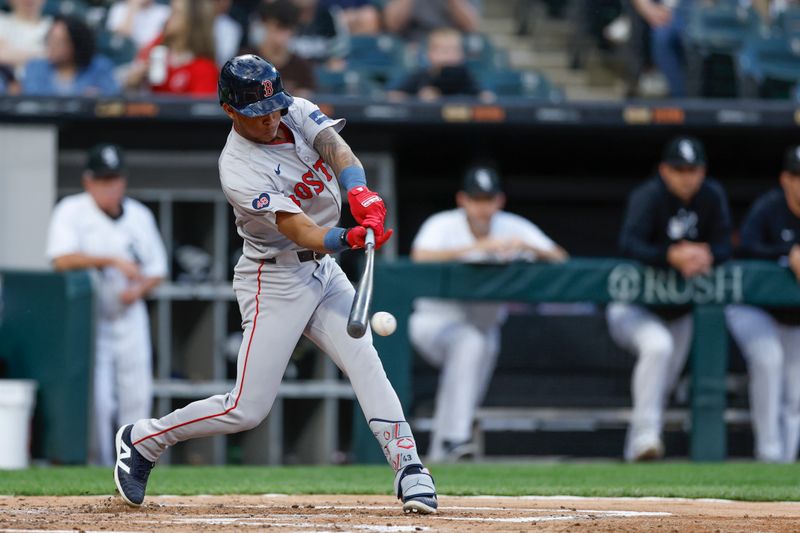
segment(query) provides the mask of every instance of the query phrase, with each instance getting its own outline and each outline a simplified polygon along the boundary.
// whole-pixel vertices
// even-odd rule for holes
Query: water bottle
[[[158,86],[164,84],[167,78],[168,47],[162,45],[153,46],[149,56],[148,71],[148,80],[151,86]]]

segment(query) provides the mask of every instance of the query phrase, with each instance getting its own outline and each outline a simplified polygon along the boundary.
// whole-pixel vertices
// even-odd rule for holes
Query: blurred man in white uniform
[[[158,285],[167,273],[166,253],[152,213],[141,202],[125,197],[126,180],[121,149],[116,145],[102,144],[91,149],[82,182],[85,192],[66,197],[60,201],[53,212],[48,237],[47,254],[55,269],[60,271],[90,269],[95,277],[96,305],[96,345],[94,368],[94,421],[90,463],[109,466],[114,464],[114,430],[117,425],[150,416],[152,404],[152,368],[151,343],[147,311],[143,298]]]
[[[462,302],[419,298],[409,322],[411,343],[430,364],[441,369],[432,436],[428,460],[434,462],[450,462],[473,454],[472,432],[475,410],[482,401],[488,388],[499,351],[500,328],[506,317],[505,304],[492,302]],[[466,174],[463,186],[456,196],[458,208],[433,215],[423,224],[412,245],[412,259],[419,262],[507,262],[517,260],[566,261],[568,254],[543,233],[538,227],[523,217],[502,211],[505,200],[496,171],[488,167],[472,167]]]

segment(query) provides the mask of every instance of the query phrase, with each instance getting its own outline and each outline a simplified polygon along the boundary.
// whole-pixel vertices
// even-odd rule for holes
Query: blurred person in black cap
[[[93,430],[90,452],[90,463],[107,466],[114,464],[114,430],[117,424],[133,421],[151,415],[152,395],[151,348],[148,315],[143,298],[155,288],[167,274],[166,252],[152,212],[138,201],[126,197],[126,172],[122,150],[114,144],[101,144],[91,148],[81,182],[85,192],[65,197],[55,207],[50,224],[46,253],[57,271],[89,269],[92,273],[96,295]]]
[[[706,158],[703,143],[692,137],[680,136],[668,143],[656,174],[634,190],[629,196],[619,240],[619,249],[623,256],[651,266],[676,269],[685,279],[709,273],[713,267],[731,257],[731,222],[727,198],[720,184],[706,176]],[[664,408],[685,364],[693,332],[690,306],[663,308],[618,302],[609,305],[606,313],[611,335],[617,343],[637,357],[631,384],[633,409],[624,452],[625,460],[632,461],[659,459],[665,453],[661,436]]]
[[[751,414],[755,441],[755,456],[760,461],[788,463],[797,461],[800,438],[800,312],[796,309],[761,308],[739,304],[726,306],[726,321],[748,364]],[[757,199],[747,214],[742,225],[737,255],[741,257],[774,261],[790,270],[800,281],[800,145],[787,149],[779,180],[780,185]]]
[[[428,460],[432,462],[452,462],[474,454],[475,448],[472,442],[472,430],[476,408],[481,404],[489,385],[499,351],[500,329],[506,317],[506,304],[479,302],[459,302],[420,297],[415,303],[409,324],[411,342],[424,359],[441,370]],[[535,225],[523,217],[503,211],[505,199],[497,172],[492,167],[478,166],[468,169],[461,188],[456,195],[457,208],[432,215],[422,226],[412,244],[412,260],[420,262],[507,262],[516,260],[561,262],[568,258],[566,251],[550,239]]]

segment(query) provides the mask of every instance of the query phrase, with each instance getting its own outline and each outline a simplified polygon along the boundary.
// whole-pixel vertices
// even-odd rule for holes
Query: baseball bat
[[[365,248],[366,262],[364,271],[356,289],[347,324],[347,331],[350,336],[354,338],[361,338],[366,332],[370,307],[372,299],[373,285],[374,253],[375,239],[373,230],[368,227],[365,242]]]

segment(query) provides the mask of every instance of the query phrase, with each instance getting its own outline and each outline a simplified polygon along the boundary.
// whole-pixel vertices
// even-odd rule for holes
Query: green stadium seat
[[[792,87],[800,83],[800,35],[790,36],[781,34],[755,35],[748,38],[737,58],[740,78],[744,97],[769,97],[784,98],[789,96]],[[767,87],[771,88],[768,95],[764,92]]]
[[[365,74],[358,70],[353,70],[335,71],[322,67],[318,67],[315,72],[318,94],[327,94],[340,96],[359,97],[365,97],[373,95],[381,91],[379,86]]]
[[[737,93],[734,57],[748,36],[757,30],[759,23],[758,17],[752,9],[743,7],[735,0],[724,0],[713,6],[696,6],[691,10],[685,37],[685,42],[687,65],[687,88],[690,96],[735,97]]]
[[[405,43],[396,37],[388,34],[376,35],[378,36],[360,35],[350,37],[350,50],[346,58],[349,70],[356,70],[376,81],[385,82],[399,68],[404,67],[405,53]]]
[[[136,43],[131,39],[121,35],[106,31],[101,31],[97,37],[97,47],[98,53],[104,55],[113,61],[115,65],[121,65],[129,63],[135,59],[137,51]]]
[[[552,85],[544,75],[536,71],[497,70],[499,71],[485,71],[478,75],[482,86],[500,96],[520,97],[553,102],[562,101],[564,97],[563,93]]]
[[[504,50],[495,47],[487,35],[480,33],[469,33],[464,36],[464,51],[467,62],[471,65],[477,65],[482,68],[503,69],[508,68],[509,64],[508,53]]]
[[[89,9],[88,4],[82,0],[47,0],[44,5],[43,12],[46,15],[53,16],[57,15],[74,16],[80,18],[85,19]]]

